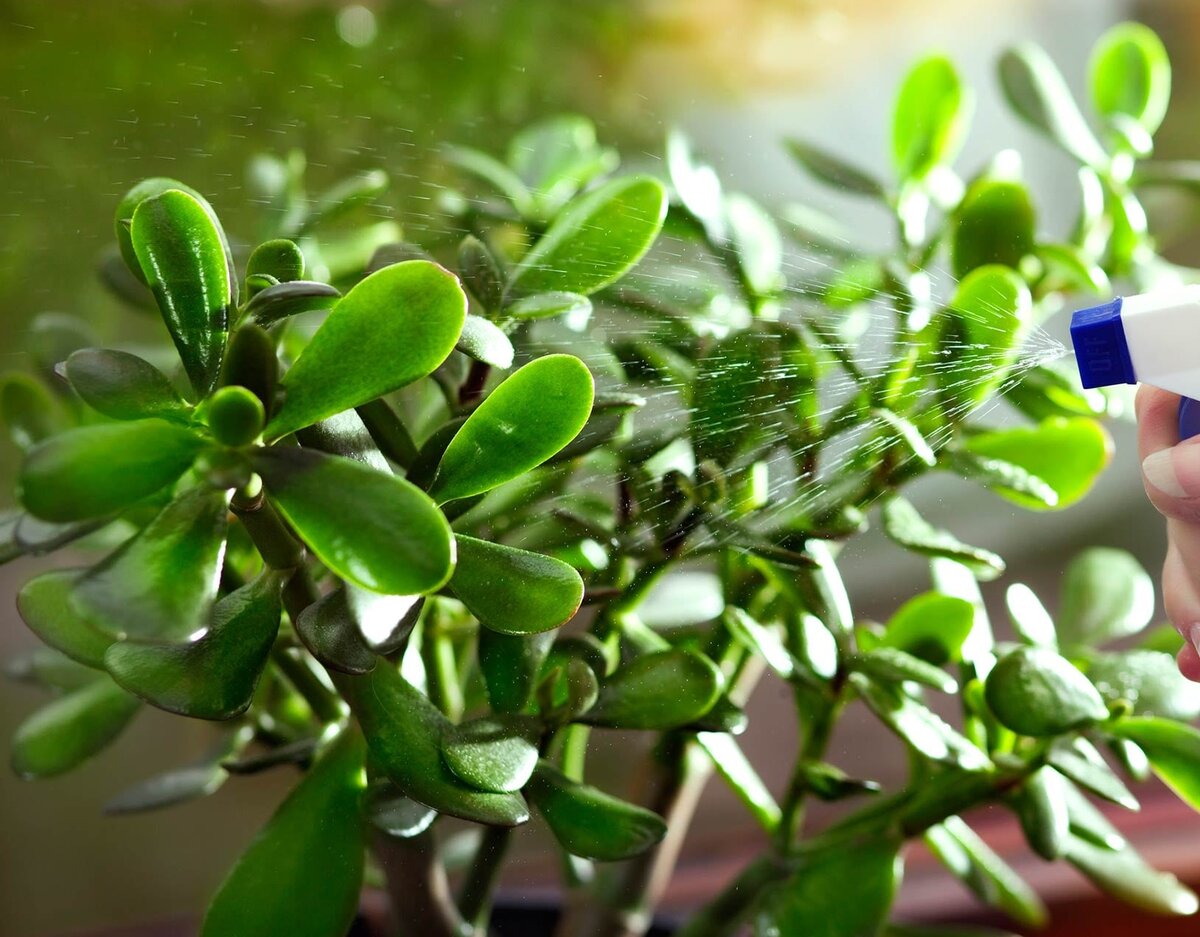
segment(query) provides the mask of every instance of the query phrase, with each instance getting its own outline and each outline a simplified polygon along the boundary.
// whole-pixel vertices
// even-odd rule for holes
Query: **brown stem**
[[[453,901],[444,868],[439,859],[434,832],[432,827],[414,837],[400,838],[377,833],[373,841],[373,849],[384,876],[395,919],[394,933],[399,937],[463,937],[468,931]]]
[[[475,403],[483,394],[490,372],[490,366],[480,361],[473,361],[471,365],[466,378],[458,392],[459,406],[467,407]]]

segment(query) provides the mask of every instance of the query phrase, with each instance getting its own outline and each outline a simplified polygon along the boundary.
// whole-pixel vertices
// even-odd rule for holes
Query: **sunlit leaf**
[[[961,277],[978,267],[990,264],[999,264],[1016,269],[1022,258],[1035,249],[1036,217],[1034,205],[1028,189],[1019,182],[984,178],[972,184],[956,210],[956,221],[952,230],[952,254],[954,273]]]
[[[1081,552],[1068,566],[1063,580],[1061,608],[1058,620],[1058,633],[1064,643],[1097,644],[1138,633],[1149,624],[1154,613],[1155,601],[1153,581],[1137,559],[1127,551],[1105,547],[1094,547]]]
[[[1104,33],[1093,48],[1089,69],[1091,96],[1097,111],[1110,119],[1120,116],[1131,118],[1150,135],[1157,130],[1166,114],[1171,92],[1171,68],[1168,55],[1161,39],[1151,28],[1139,23],[1127,22],[1116,25]]]
[[[936,528],[923,518],[911,503],[897,495],[885,500],[882,512],[884,529],[888,536],[905,548],[924,555],[946,557],[966,565],[982,578],[990,579],[1004,571],[1005,564],[1002,558],[988,550],[970,546],[960,541],[948,531]]]
[[[601,683],[599,698],[583,719],[590,724],[635,729],[668,729],[686,725],[700,718],[713,706],[723,689],[724,681],[721,672],[710,659],[694,651],[674,649],[642,655],[620,667]]]
[[[1089,678],[1110,705],[1123,701],[1128,704],[1132,713],[1139,716],[1158,716],[1183,722],[1191,722],[1200,716],[1200,686],[1182,676],[1172,655],[1153,650],[1132,650],[1123,652],[1095,655],[1086,668]]]
[[[934,55],[919,61],[907,74],[899,90],[893,110],[892,127],[892,150],[893,162],[901,179],[924,178],[935,166],[952,162],[962,144],[973,105],[973,97],[969,89],[964,87],[954,66],[946,57]]]
[[[1107,729],[1115,735],[1134,742],[1142,748],[1149,759],[1154,772],[1186,802],[1196,810],[1200,810],[1200,729],[1163,718],[1145,717],[1121,719]]]
[[[898,648],[937,666],[959,660],[963,645],[970,634],[974,623],[974,611],[971,603],[961,598],[929,592],[909,600],[889,620],[883,639],[883,646]]]
[[[147,417],[178,418],[186,413],[186,404],[160,371],[142,358],[125,352],[107,349],[82,349],[73,353],[66,361],[66,376],[83,401],[99,412],[118,420],[134,420]]]
[[[442,741],[442,757],[452,772],[467,784],[485,791],[512,792],[521,790],[531,777],[538,760],[537,736],[539,727],[535,721],[491,716],[464,722],[448,730]]]
[[[1040,737],[1057,735],[1106,718],[1108,711],[1098,691],[1071,662],[1046,648],[1020,647],[1001,658],[987,678],[986,689],[988,705],[1001,723],[1019,734]]]

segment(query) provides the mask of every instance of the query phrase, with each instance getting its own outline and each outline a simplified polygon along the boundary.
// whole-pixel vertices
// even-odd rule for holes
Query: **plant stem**
[[[375,443],[384,455],[406,469],[411,466],[417,455],[417,448],[410,434],[390,405],[381,397],[355,408]]]
[[[817,700],[814,710],[811,714],[804,742],[799,752],[782,809],[782,816],[776,832],[776,848],[781,855],[787,855],[803,829],[808,788],[805,768],[823,757],[841,707],[838,700],[822,698]],[[804,708],[801,704],[804,688],[798,687],[794,689],[797,699],[797,711],[802,717]]]
[[[677,932],[676,937],[725,937],[734,933],[744,917],[766,888],[785,877],[788,872],[787,865],[774,855],[763,855],[753,861],[711,902],[692,918]]]
[[[498,827],[486,827],[461,888],[458,901],[458,907],[464,919],[473,930],[474,937],[486,937],[494,892],[498,882],[511,836],[511,829]]]
[[[386,881],[386,886],[397,921],[396,934],[405,937],[463,937],[470,932],[460,916],[451,896],[444,868],[439,859],[433,829],[429,828],[417,836],[406,838],[390,837],[380,832],[374,837],[373,848]]]

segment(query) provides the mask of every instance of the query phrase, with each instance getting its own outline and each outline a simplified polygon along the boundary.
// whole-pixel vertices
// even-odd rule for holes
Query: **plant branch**
[[[386,881],[386,886],[397,921],[395,933],[404,937],[463,937],[470,932],[460,916],[451,896],[445,870],[438,856],[434,831],[430,828],[414,837],[404,838],[392,837],[378,832],[373,841],[373,848]]]
[[[459,893],[458,909],[476,937],[486,937],[494,892],[499,880],[512,832],[510,828],[488,827],[483,834]]]

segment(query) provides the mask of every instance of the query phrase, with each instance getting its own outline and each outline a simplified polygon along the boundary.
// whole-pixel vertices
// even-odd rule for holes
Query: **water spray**
[[[1182,396],[1178,417],[1180,438],[1187,439],[1200,433],[1200,372],[1196,351],[1200,344],[1200,284],[1119,298],[1097,306],[1078,310],[1073,314],[1070,331],[1083,387],[1091,388],[1122,384],[1145,383]]]

